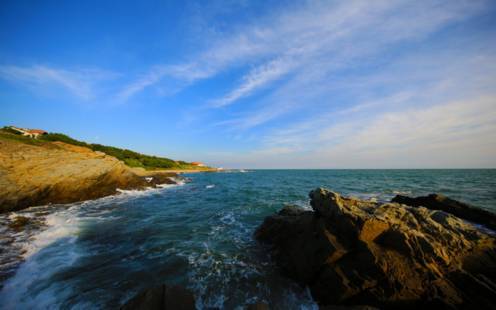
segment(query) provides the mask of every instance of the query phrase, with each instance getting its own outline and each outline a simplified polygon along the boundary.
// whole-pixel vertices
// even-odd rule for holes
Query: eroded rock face
[[[393,198],[391,202],[396,202],[401,204],[405,204],[411,206],[418,207],[422,206],[432,210],[441,210],[452,214],[460,218],[480,224],[484,225],[492,230],[496,230],[496,214],[490,212],[486,210],[471,206],[467,204],[449,198],[439,194],[429,194],[431,195],[412,198],[407,196],[398,195]]]
[[[47,143],[40,145],[30,145],[6,139],[0,139],[0,212],[17,210],[31,206],[53,203],[67,203],[98,198],[116,193],[118,189],[142,189],[164,183],[175,183],[170,178],[173,174],[160,173],[148,178],[137,174],[123,163],[115,158],[99,152],[94,152],[88,148],[71,145],[59,142]]]
[[[450,214],[421,207],[411,207],[394,203],[379,204],[374,202],[342,197],[337,193],[323,189],[316,189],[310,193],[311,204],[314,211],[305,211],[285,208],[275,215],[266,218],[255,234],[256,239],[273,244],[273,258],[285,274],[310,287],[313,296],[320,305],[367,305],[383,308],[414,308],[424,306],[442,308],[496,308],[496,239],[478,230],[470,224]]]

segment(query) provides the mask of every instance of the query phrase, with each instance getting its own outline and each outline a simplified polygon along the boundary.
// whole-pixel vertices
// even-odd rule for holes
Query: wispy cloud
[[[403,111],[386,113],[379,116],[355,132],[345,131],[346,138],[343,142],[322,148],[318,157],[322,159],[327,158],[338,165],[370,167],[378,166],[395,167],[462,167],[469,162],[476,162],[481,167],[494,165],[493,159],[496,154],[496,144],[491,137],[496,133],[496,95],[486,97],[476,98],[469,101],[450,102],[425,108],[411,108]],[[327,128],[327,134],[332,133],[332,128]]]
[[[307,70],[290,81],[274,90],[260,102],[260,108],[253,111],[247,111],[243,116],[225,121],[223,125],[243,131],[255,127],[295,110],[297,114],[259,135],[260,147],[251,152],[221,157],[224,162],[233,166],[258,167],[308,167],[319,168],[342,167],[366,168],[445,167],[493,167],[496,163],[496,145],[492,137],[496,136],[496,64],[496,45],[480,38],[458,38],[437,47],[433,45],[426,50],[407,53],[391,62],[382,63],[379,69],[351,74],[349,66],[337,72],[346,74],[344,78],[338,75],[322,76],[317,68]]]
[[[243,82],[238,87],[222,98],[213,101],[211,106],[217,107],[221,107],[229,105],[241,98],[249,95],[258,89],[267,85],[267,84],[280,78],[290,71],[294,64],[288,59],[275,59],[252,70],[246,75],[243,78]]]
[[[141,91],[147,87],[156,83],[169,71],[167,67],[163,66],[158,66],[152,69],[151,71],[137,79],[137,80],[128,85],[116,95],[121,100],[126,100],[135,94]]]
[[[216,39],[211,48],[192,57],[190,62],[169,67],[163,70],[152,69],[143,77],[125,87],[123,94],[129,97],[160,81],[167,75],[193,83],[198,80],[212,77],[229,68],[258,63],[256,67],[244,76],[239,86],[221,98],[214,101],[214,106],[228,105],[252,93],[290,71],[295,71],[299,74],[305,73],[305,67],[319,64],[322,71],[327,72],[335,67],[346,66],[358,58],[373,54],[388,47],[388,45],[402,40],[420,38],[451,22],[465,18],[483,9],[484,1],[452,1],[443,3],[438,1],[424,1],[416,3],[381,1],[377,2],[357,1],[339,3],[327,2],[313,2],[309,4],[291,7],[289,11],[276,12],[272,15],[258,19],[256,24],[240,27],[235,32]]]
[[[80,98],[85,100],[93,98],[95,94],[94,83],[103,79],[111,78],[114,74],[104,71],[95,69],[73,70],[69,70],[51,67],[43,65],[35,65],[26,67],[16,66],[0,66],[0,78],[16,83],[20,83],[27,86],[32,89],[37,90],[47,91],[46,87],[53,86],[61,87],[61,88]]]
[[[415,108],[382,114],[367,120],[344,122],[312,130],[310,134],[302,136],[297,135],[310,128],[301,124],[291,132],[287,131],[274,140],[266,140],[262,147],[245,153],[216,153],[208,160],[232,166],[267,168],[282,168],[286,167],[303,168],[335,168],[339,167],[356,168],[396,168],[415,167],[420,168],[433,167],[493,167],[496,154],[496,143],[493,138],[496,133],[496,95],[477,98],[467,101],[449,102],[425,108]]]

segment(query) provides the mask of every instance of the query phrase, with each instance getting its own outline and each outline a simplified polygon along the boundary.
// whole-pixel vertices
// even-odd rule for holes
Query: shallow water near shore
[[[119,195],[76,204],[32,208],[12,214],[0,214],[1,251],[0,256],[0,275],[3,280],[0,295],[0,308],[15,309],[75,308],[84,309],[117,308],[141,289],[164,283],[184,285],[195,293],[199,308],[215,307],[233,309],[258,301],[269,303],[273,309],[311,309],[316,307],[306,289],[279,275],[264,247],[253,240],[253,233],[264,218],[287,204],[294,204],[308,208],[308,192],[315,187],[325,187],[346,195],[382,201],[387,201],[397,194],[416,196],[436,192],[496,212],[496,170],[249,170],[242,172],[191,174],[189,183],[141,192],[127,191]],[[17,232],[7,226],[15,214],[39,219],[44,224]]]

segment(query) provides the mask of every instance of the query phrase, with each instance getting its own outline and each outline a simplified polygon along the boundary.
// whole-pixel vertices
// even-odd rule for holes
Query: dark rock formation
[[[432,307],[440,309],[467,308],[496,308],[496,240],[468,223],[442,211],[434,211],[421,207],[411,207],[394,203],[379,204],[375,202],[342,197],[338,194],[324,189],[316,189],[310,193],[312,211],[299,210],[292,207],[286,207],[277,214],[267,217],[255,234],[256,239],[272,244],[273,258],[284,274],[310,287],[313,297],[324,309],[339,306],[368,305],[382,309]]]
[[[192,310],[196,309],[195,304],[195,299],[192,293],[183,287],[177,286],[169,286],[164,284],[160,286],[145,290],[134,297],[121,307],[121,310]]]
[[[397,203],[404,204],[415,207],[425,207],[432,210],[442,210],[463,219],[476,223],[484,225],[492,230],[496,230],[496,214],[490,212],[486,210],[475,207],[469,205],[449,198],[439,194],[429,194],[431,195],[413,198],[400,195],[395,196],[391,201]]]
[[[22,230],[25,226],[29,225],[31,221],[30,220],[29,218],[22,216],[16,216],[9,224],[8,226],[12,229],[18,231]]]
[[[43,221],[36,217],[14,216],[16,217],[9,217],[10,221],[7,226],[16,232],[18,232],[22,231],[26,229],[33,229],[38,228],[44,225],[44,221]]]

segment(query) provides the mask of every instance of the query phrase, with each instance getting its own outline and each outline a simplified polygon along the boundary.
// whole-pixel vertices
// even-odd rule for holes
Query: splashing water
[[[0,295],[1,308],[31,309],[50,308],[117,308],[141,289],[165,283],[183,285],[193,290],[199,308],[215,307],[233,309],[259,301],[267,302],[273,309],[317,309],[307,289],[281,276],[271,261],[266,247],[253,240],[253,233],[264,218],[288,203],[308,208],[308,191],[320,185],[348,195],[385,201],[397,194],[423,195],[434,191],[484,208],[496,210],[496,170],[278,170],[270,171],[250,170],[250,173],[208,173],[191,175],[192,183],[141,191],[123,191],[118,195],[76,204],[36,207],[13,213],[0,215],[0,227],[2,251],[0,255],[0,275],[3,280]],[[30,225],[18,233],[7,225],[18,215],[31,218],[40,225]]]

